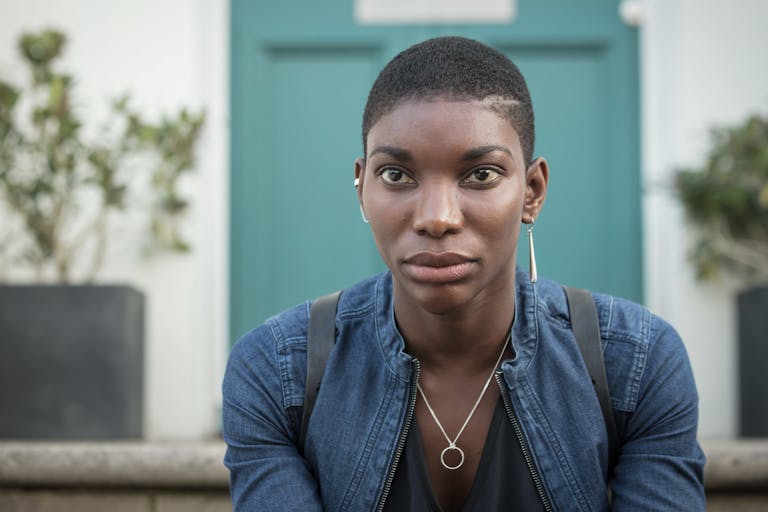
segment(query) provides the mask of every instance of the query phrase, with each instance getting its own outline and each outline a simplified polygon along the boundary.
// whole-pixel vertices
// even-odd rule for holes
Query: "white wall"
[[[110,249],[109,263],[101,274],[101,282],[127,282],[144,291],[147,299],[145,430],[149,438],[200,438],[218,431],[219,385],[226,347],[226,297],[228,145],[228,2],[224,0],[141,0],[110,2],[95,0],[0,0],[0,75],[18,82],[25,76],[15,50],[18,33],[52,27],[63,30],[70,38],[61,66],[77,76],[77,104],[87,121],[100,121],[107,109],[107,100],[127,91],[132,94],[134,107],[156,118],[184,106],[207,111],[207,124],[201,141],[197,169],[184,185],[194,204],[185,230],[195,250],[186,256],[166,256],[146,261],[138,254],[139,240],[121,227]]]
[[[708,149],[710,128],[716,125],[737,123],[754,112],[768,113],[768,65],[763,54],[768,42],[764,19],[766,4],[764,0],[646,0],[646,21],[642,27],[643,170],[644,178],[646,295],[649,306],[676,326],[686,342],[700,392],[700,437],[729,437],[737,434],[737,373],[735,299],[738,284],[727,279],[711,283],[697,282],[685,255],[692,237],[678,202],[663,187],[669,185],[674,169],[701,164]]]

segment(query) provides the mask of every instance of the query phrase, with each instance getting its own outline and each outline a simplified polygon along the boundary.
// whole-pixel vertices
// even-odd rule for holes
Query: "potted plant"
[[[107,254],[108,238],[116,216],[144,214],[147,231],[145,252],[189,250],[179,224],[189,202],[178,193],[180,178],[193,167],[195,147],[204,121],[204,115],[183,110],[156,123],[149,122],[131,107],[128,96],[114,100],[109,118],[93,137],[87,137],[73,97],[74,77],[58,71],[55,66],[67,40],[61,32],[50,30],[20,36],[19,51],[29,70],[29,82],[23,88],[0,79],[0,285],[0,437],[114,438],[142,436],[144,295],[130,286],[110,286],[93,284]]]
[[[754,115],[738,126],[713,130],[712,148],[702,169],[680,171],[677,175],[676,186],[688,216],[698,229],[698,239],[690,254],[701,279],[713,278],[719,271],[726,271],[742,279],[746,287],[738,294],[741,435],[768,437],[768,402],[764,399],[768,391],[768,378],[764,368],[768,355],[768,118]]]

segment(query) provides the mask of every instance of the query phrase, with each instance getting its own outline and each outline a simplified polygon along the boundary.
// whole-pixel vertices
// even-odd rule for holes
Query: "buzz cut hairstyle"
[[[370,90],[364,111],[362,129],[364,156],[367,156],[367,137],[373,125],[403,102],[411,100],[446,98],[462,101],[475,100],[489,102],[489,107],[512,125],[519,137],[526,165],[532,162],[535,140],[533,107],[526,82],[518,67],[499,51],[477,41],[461,37],[437,37],[414,45],[398,54],[382,69]]]

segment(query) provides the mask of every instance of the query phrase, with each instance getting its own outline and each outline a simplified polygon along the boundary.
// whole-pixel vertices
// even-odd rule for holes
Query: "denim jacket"
[[[546,510],[575,511],[704,510],[703,469],[705,459],[696,439],[698,398],[690,366],[682,341],[671,326],[642,307],[611,296],[595,294],[607,375],[622,448],[612,483],[612,505],[606,488],[608,448],[604,422],[596,395],[571,330],[565,294],[559,285],[543,279],[532,285],[525,273],[517,272],[515,321],[511,331],[515,357],[503,362],[495,378]],[[404,342],[394,322],[391,274],[383,273],[343,291],[336,319],[337,341],[329,360],[308,429],[304,455],[297,448],[304,396],[309,302],[283,312],[242,337],[232,349],[224,381],[224,436],[228,446],[224,462],[230,470],[233,505],[237,511],[365,511],[382,509],[407,435],[412,425],[420,363],[404,351]]]

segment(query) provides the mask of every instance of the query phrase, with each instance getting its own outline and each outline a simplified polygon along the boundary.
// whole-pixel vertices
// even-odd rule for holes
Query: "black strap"
[[[323,296],[315,300],[310,309],[310,314],[307,343],[307,373],[301,429],[299,439],[299,449],[303,454],[309,419],[315,403],[328,358],[335,343],[335,321],[338,302],[341,290],[331,294]]]
[[[567,297],[572,328],[586,366],[592,380],[603,415],[609,442],[609,478],[617,462],[620,448],[619,437],[613,413],[613,409],[605,369],[597,312],[593,297],[589,291],[563,286]]]

